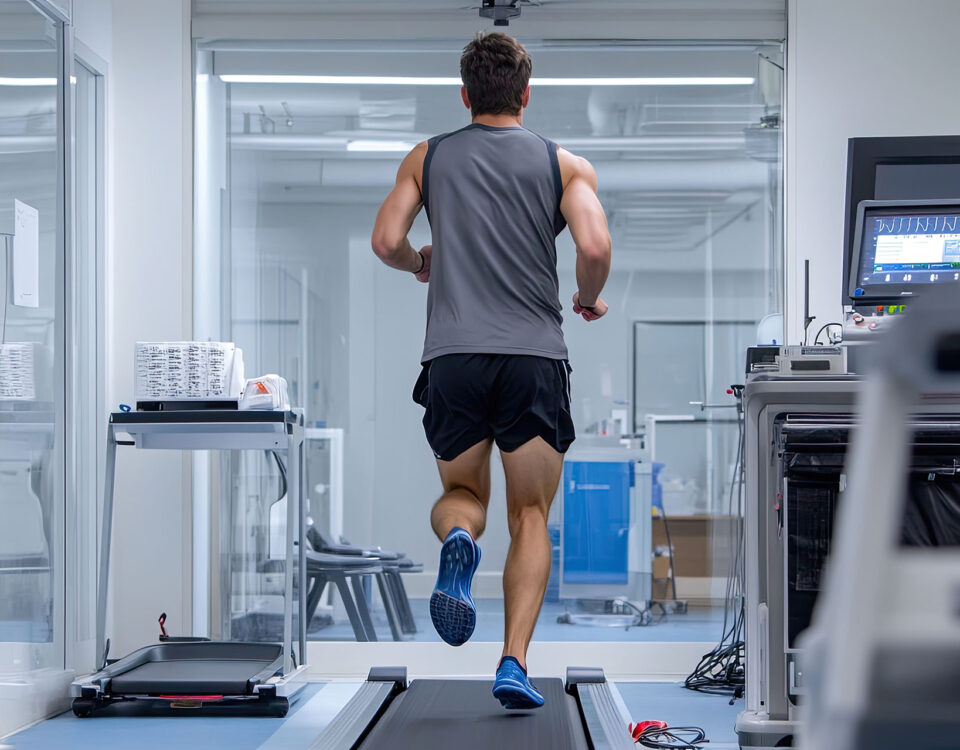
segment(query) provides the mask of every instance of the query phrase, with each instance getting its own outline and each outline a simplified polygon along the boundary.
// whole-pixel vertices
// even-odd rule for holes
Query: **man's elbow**
[[[386,233],[374,231],[371,240],[371,246],[374,253],[381,261],[386,261],[393,257],[397,251],[397,243],[393,242]]]
[[[609,267],[611,256],[611,241],[609,235],[586,243],[577,248],[585,262],[593,265],[600,265]]]

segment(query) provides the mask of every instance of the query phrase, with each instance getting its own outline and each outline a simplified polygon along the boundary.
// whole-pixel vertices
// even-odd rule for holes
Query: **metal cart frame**
[[[293,662],[293,597],[294,565],[286,564],[284,571],[284,610],[281,675],[277,687],[277,695],[294,693],[306,682],[306,561],[304,545],[297,540],[293,528],[299,528],[302,534],[306,527],[303,485],[304,445],[304,419],[302,410],[278,411],[185,410],[148,412],[140,411],[111,413],[108,424],[97,606],[97,657],[105,661],[107,600],[112,532],[117,448],[122,445],[151,450],[250,450],[275,451],[287,454],[288,496],[285,539],[286,561],[296,561],[300,588],[298,628],[299,660]],[[292,671],[288,668],[292,664],[299,665]]]

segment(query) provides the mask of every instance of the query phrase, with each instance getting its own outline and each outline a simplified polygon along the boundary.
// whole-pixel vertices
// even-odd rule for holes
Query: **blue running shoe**
[[[526,672],[515,658],[511,656],[504,656],[498,667],[492,693],[506,709],[532,709],[542,707],[544,703],[544,698],[529,679]]]
[[[480,549],[469,533],[463,528],[455,527],[448,535],[441,549],[438,581],[430,599],[430,612],[433,623],[440,637],[447,643],[454,646],[462,645],[472,636],[476,623],[476,607],[470,593],[471,584],[480,560]]]

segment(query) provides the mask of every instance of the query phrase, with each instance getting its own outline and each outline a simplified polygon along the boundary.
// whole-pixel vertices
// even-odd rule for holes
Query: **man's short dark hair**
[[[529,83],[532,66],[531,59],[525,48],[513,38],[503,33],[480,33],[464,49],[460,64],[461,77],[467,91],[473,117],[485,114],[519,114],[522,109],[522,96]]]

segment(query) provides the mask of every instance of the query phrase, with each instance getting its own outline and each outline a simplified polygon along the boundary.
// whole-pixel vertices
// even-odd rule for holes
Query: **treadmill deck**
[[[444,748],[491,748],[498,750],[513,748],[548,748],[552,750],[588,750],[588,744],[575,698],[566,693],[562,679],[541,678],[533,680],[545,699],[543,708],[526,711],[507,711],[492,695],[492,681],[446,679],[442,680],[418,679],[392,701],[380,721],[376,723],[359,747],[363,750],[438,750]]]
[[[242,695],[248,693],[248,682],[271,665],[272,660],[212,659],[180,659],[169,661],[150,661],[113,677],[111,681],[111,692],[121,694],[184,694],[185,690],[191,695]]]

